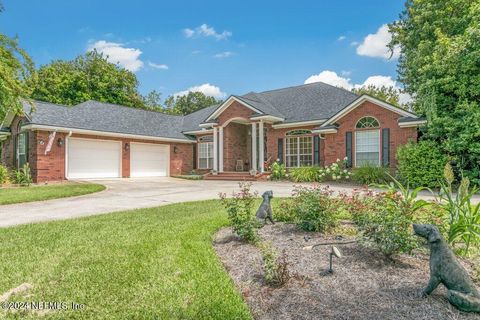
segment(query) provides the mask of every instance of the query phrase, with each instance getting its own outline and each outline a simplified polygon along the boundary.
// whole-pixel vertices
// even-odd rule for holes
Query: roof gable
[[[340,110],[321,125],[320,127],[326,127],[334,123],[345,116],[363,103],[367,101],[371,102],[378,106],[403,116],[403,117],[418,118],[416,114],[412,113],[383,101],[368,95],[364,94],[354,101]]]
[[[264,113],[242,99],[240,99],[237,97],[232,95],[226,100],[216,108],[216,110],[209,115],[205,120],[204,122],[208,122],[215,119],[223,112],[232,104],[235,102],[237,102],[246,107],[259,114],[264,114]]]

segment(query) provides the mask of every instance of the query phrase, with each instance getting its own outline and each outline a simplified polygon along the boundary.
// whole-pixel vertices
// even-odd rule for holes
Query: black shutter
[[[352,167],[352,160],[353,156],[352,149],[352,132],[346,132],[346,151],[347,163],[347,167],[350,168]]]
[[[283,155],[283,138],[279,138],[278,140],[277,149],[277,158],[279,159],[279,163],[283,163],[284,162]]]
[[[390,163],[390,143],[389,128],[386,128],[382,129],[382,164],[384,167],[388,167]]]
[[[197,169],[197,144],[193,144],[193,170]]]
[[[317,135],[315,135],[313,140],[314,144],[314,165],[319,165],[320,163],[320,137]]]

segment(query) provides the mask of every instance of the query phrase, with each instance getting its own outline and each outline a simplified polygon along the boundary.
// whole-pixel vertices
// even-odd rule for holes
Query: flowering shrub
[[[258,193],[250,191],[251,183],[245,183],[239,182],[240,190],[238,193],[234,193],[232,198],[227,198],[225,193],[220,193],[221,202],[227,210],[229,219],[232,225],[234,231],[239,237],[248,242],[253,243],[258,243],[259,238],[257,230],[260,226],[254,214],[253,206]]]
[[[315,187],[307,187],[295,186],[292,194],[292,198],[286,204],[281,206],[278,211],[284,211],[281,214],[287,217],[293,217],[293,220],[301,230],[312,231],[327,232],[338,225],[337,210],[337,199],[332,196],[333,192],[328,187],[313,186]]]
[[[336,181],[334,180],[339,180],[350,179],[352,173],[346,169],[347,160],[347,156],[342,160],[338,159],[333,163],[329,166],[320,169],[318,175],[319,173],[319,181],[331,180]]]
[[[352,216],[362,236],[364,243],[373,245],[388,257],[398,253],[409,253],[418,246],[418,239],[413,233],[411,227],[412,223],[419,222],[433,222],[433,217],[429,216],[430,212],[424,209],[428,203],[423,200],[417,199],[417,195],[421,188],[413,190],[404,187],[397,181],[392,178],[394,181],[393,185],[385,186],[389,189],[385,192],[375,192],[366,188],[361,190],[355,189],[351,195],[341,194],[341,204]]]
[[[270,170],[270,174],[269,178],[272,180],[281,180],[286,178],[286,170],[285,165],[278,162],[278,160],[273,163],[272,164],[269,169]]]

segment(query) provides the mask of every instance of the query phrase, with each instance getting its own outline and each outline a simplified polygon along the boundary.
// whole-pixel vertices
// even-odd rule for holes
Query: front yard
[[[0,229],[0,242],[2,246],[0,253],[0,294],[23,283],[30,283],[34,287],[23,295],[11,297],[9,301],[33,301],[77,303],[85,304],[85,308],[80,311],[67,310],[45,312],[45,319],[169,319],[251,319],[249,311],[217,257],[212,246],[212,235],[220,228],[227,225],[228,221],[224,210],[218,201],[201,202],[177,204],[160,207],[65,221],[27,225],[4,229]],[[18,313],[7,314],[0,309],[1,317],[18,318]],[[29,312],[25,318],[36,318],[37,314]]]
[[[89,183],[78,183],[70,182],[70,183],[47,185],[42,185],[26,187],[16,187],[0,188],[0,205],[12,204],[45,200],[76,196],[88,194],[105,190],[105,186],[99,184]]]

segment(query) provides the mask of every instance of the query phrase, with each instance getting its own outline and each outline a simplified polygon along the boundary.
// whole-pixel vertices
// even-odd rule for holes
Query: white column
[[[219,127],[219,170],[217,171],[222,172],[224,171],[224,140],[223,131],[223,127]]]
[[[260,121],[259,126],[259,157],[258,157],[260,172],[263,173],[264,171],[264,125],[262,121]]]
[[[217,172],[218,172],[218,138],[217,127],[213,127],[213,166],[213,170]]]
[[[258,169],[257,160],[257,146],[256,142],[257,138],[256,129],[256,123],[252,123],[251,133],[252,143],[251,141],[252,149],[252,153],[251,168],[252,170],[256,170]]]

